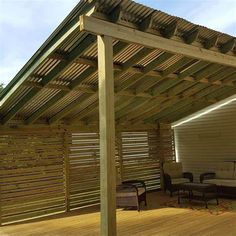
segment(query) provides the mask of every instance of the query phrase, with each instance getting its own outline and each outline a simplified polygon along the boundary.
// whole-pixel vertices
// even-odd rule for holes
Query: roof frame
[[[116,3],[114,6],[112,0],[103,5],[100,1],[94,0],[85,4],[82,10],[78,6],[76,11],[69,15],[56,32],[62,34],[72,27],[77,24],[76,34],[80,35],[74,45],[81,44],[81,39],[89,32],[82,32],[78,29],[82,26],[78,15],[85,14],[90,9],[92,14],[88,13],[87,19],[96,21],[101,27],[96,29],[103,35],[108,30],[116,42],[115,46],[113,40],[113,50],[124,48],[128,45],[127,50],[122,50],[123,59],[118,55],[113,64],[115,81],[115,93],[118,99],[128,97],[145,98],[144,103],[136,107],[132,107],[132,101],[127,101],[127,106],[133,109],[133,114],[142,107],[151,112],[152,105],[148,101],[163,99],[161,106],[165,109],[168,101],[173,101],[171,108],[175,108],[177,104],[187,97],[200,101],[219,100],[217,91],[224,87],[227,95],[229,90],[235,90],[236,84],[235,78],[236,68],[230,60],[235,60],[235,38],[227,35],[197,26],[177,17],[168,16],[159,11],[145,7],[131,1]],[[81,55],[73,60],[73,68],[86,67],[85,71],[78,71],[77,76],[72,79],[53,76],[51,80],[46,80],[47,74],[42,71],[42,75],[32,72],[20,85],[19,89],[13,92],[15,96],[8,95],[12,92],[8,89],[6,101],[3,106],[1,112],[2,123],[6,124],[14,118],[23,120],[26,125],[43,121],[54,124],[61,120],[68,122],[76,115],[81,115],[74,110],[81,107],[75,103],[80,100],[68,98],[70,94],[76,94],[77,90],[85,95],[97,93],[96,75],[98,70],[95,47],[90,47]],[[52,52],[48,55],[47,59],[57,60],[59,64],[66,65],[72,56],[63,49],[69,39],[65,38],[61,45],[57,45]],[[128,10],[129,4],[147,9],[145,14]],[[40,102],[36,101],[41,96],[51,90],[53,96]],[[94,111],[85,115],[82,119],[90,121],[96,117]],[[118,120],[130,119],[125,112],[117,110],[119,115]],[[47,48],[59,38],[54,34],[47,42]],[[18,99],[15,97],[19,91],[28,91]],[[116,31],[104,26],[100,24],[113,25]],[[80,101],[85,103],[91,101],[82,96]],[[25,71],[32,69],[32,64],[27,64]],[[213,100],[207,96],[208,92],[215,96]],[[63,71],[67,66],[60,66],[58,71]],[[24,74],[16,80],[12,81],[18,83]],[[130,38],[123,41],[123,34]],[[38,54],[37,60],[40,60],[43,54]],[[31,104],[37,104],[31,112]],[[156,45],[152,44],[155,38]],[[199,54],[195,57],[197,49]],[[143,119],[149,119],[143,115]],[[129,59],[125,60],[127,54]],[[42,76],[44,81],[40,82]],[[209,57],[214,60],[209,61]],[[116,33],[120,34],[117,38]],[[205,94],[204,90],[209,91]],[[8,110],[7,103],[10,106]],[[207,32],[210,36],[206,36]],[[2,94],[2,98],[6,97]]]

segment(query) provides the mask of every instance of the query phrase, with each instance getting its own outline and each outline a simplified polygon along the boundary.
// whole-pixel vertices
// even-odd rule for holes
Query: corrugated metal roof
[[[183,37],[194,29],[199,29],[199,34],[193,44],[200,47],[209,39],[218,36],[217,45],[210,50],[217,51],[226,43],[235,38],[226,34],[215,31],[202,26],[198,26],[185,20],[142,5],[129,0],[110,0],[98,1],[82,0],[42,46],[16,76],[10,84],[5,88],[0,97],[2,101],[14,90],[10,98],[5,101],[0,108],[0,116],[2,120],[22,101],[22,107],[11,118],[26,120],[62,91],[64,91],[63,96],[42,112],[38,119],[47,121],[66,108],[73,102],[80,100],[81,105],[66,113],[63,119],[70,120],[83,113],[84,120],[89,119],[92,113],[85,115],[87,106],[93,104],[97,106],[97,96],[96,92],[98,81],[98,76],[96,71],[97,63],[97,49],[96,42],[91,43],[86,50],[51,81],[45,85],[43,81],[47,75],[64,62],[66,63],[71,54],[81,46],[87,39],[88,33],[80,32],[78,26],[57,45],[59,36],[63,37],[68,29],[72,28],[73,24],[78,22],[79,16],[95,6],[96,9],[92,17],[99,17],[106,20],[110,20],[110,14],[119,6],[122,10],[121,19],[116,23],[137,29],[146,18],[152,15],[152,22],[150,29],[154,34],[162,36],[162,30],[177,21],[177,29],[172,39],[185,43]],[[139,53],[145,48],[141,45],[124,43],[119,45],[120,41],[114,39],[113,45],[118,50],[114,56],[115,75],[119,73],[115,81],[115,88],[120,88],[126,83],[132,83],[123,91],[117,91],[117,98],[144,97],[149,101],[157,100],[156,107],[151,104],[146,103],[142,106],[137,108],[137,114],[133,111],[129,119],[129,112],[122,117],[130,122],[150,122],[156,122],[160,117],[164,121],[172,121],[172,111],[176,114],[185,114],[194,101],[197,108],[208,105],[232,94],[236,90],[235,83],[236,69],[221,65],[217,66],[212,63],[206,63],[206,65],[199,65],[196,59],[190,60],[182,55],[174,54],[159,63],[148,71],[144,70],[155,60],[164,56],[162,49],[153,49],[142,57],[136,58]],[[24,75],[30,71],[36,63],[40,64],[21,82],[21,84],[16,90],[14,86],[22,80]],[[28,100],[23,101],[34,87],[38,88],[37,93]],[[43,53],[52,46],[50,53],[43,59]],[[235,56],[235,48],[227,53]],[[135,62],[127,68],[126,67],[130,60]],[[94,92],[89,98],[83,95]],[[186,73],[185,77],[178,77],[184,72]],[[180,106],[184,100],[186,106]],[[78,82],[79,88],[73,84]],[[119,75],[120,71],[125,69],[125,71]],[[116,98],[118,104],[121,100]],[[143,91],[139,95],[138,91]]]

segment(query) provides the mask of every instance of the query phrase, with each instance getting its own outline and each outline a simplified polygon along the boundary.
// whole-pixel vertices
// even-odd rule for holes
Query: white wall
[[[178,159],[183,163],[184,171],[192,171],[194,174],[195,181],[199,181],[199,176],[201,173],[214,170],[214,163],[222,161],[236,160],[236,101],[231,103],[209,113],[181,125],[174,127],[175,135],[176,148]]]

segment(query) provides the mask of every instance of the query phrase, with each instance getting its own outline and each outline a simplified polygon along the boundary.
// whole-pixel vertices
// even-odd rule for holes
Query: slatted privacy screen
[[[62,139],[61,135],[50,133],[39,133],[35,134],[19,133],[20,132],[12,134],[0,134],[0,174],[1,196],[1,204],[2,224],[17,221],[28,219],[50,214],[61,212],[65,210],[65,203],[63,165]]]
[[[81,207],[99,203],[99,187],[100,175],[99,152],[99,133],[73,133],[68,136],[68,143],[69,153],[68,151],[69,159],[69,191],[70,199],[69,201],[71,210]]]
[[[100,164],[99,141],[99,134],[95,132],[96,133],[74,133],[68,134],[67,141],[69,164],[69,209],[71,210],[95,204],[99,204],[100,200]],[[119,138],[116,138],[116,169],[117,181],[121,181],[121,172],[120,151]]]
[[[100,192],[100,166],[99,143],[99,132],[78,132],[61,129],[57,129],[51,132],[46,129],[41,131],[19,132],[1,133],[0,138],[0,162],[1,212],[2,224],[48,215],[89,206],[95,204],[99,204]],[[164,138],[160,139],[159,134],[156,130],[148,131],[116,132],[116,174],[118,181],[136,179],[145,180],[148,190],[160,189],[160,161],[162,153],[160,145],[164,144]]]
[[[122,146],[122,157],[121,155],[123,165],[122,172],[123,180],[128,180],[137,179],[144,180],[147,186],[148,190],[160,189],[160,169],[157,146],[156,147],[157,137],[156,132],[121,132]]]
[[[99,203],[99,185],[100,181],[99,150],[99,133],[72,133],[67,136],[69,150],[68,154],[69,158],[69,198],[70,210]],[[159,160],[157,154],[157,149],[156,144],[157,140],[157,136],[155,131],[151,132],[122,132],[117,134],[116,139],[116,170],[117,179],[125,180],[136,179],[140,179],[146,182],[148,190],[151,190],[160,188],[160,179]]]

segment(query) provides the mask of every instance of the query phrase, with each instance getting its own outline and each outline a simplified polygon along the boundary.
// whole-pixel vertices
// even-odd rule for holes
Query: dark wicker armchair
[[[182,163],[172,162],[167,162],[163,164],[163,168],[164,186],[164,191],[168,190],[170,193],[171,198],[173,194],[173,192],[178,191],[178,185],[183,183],[192,182],[193,182],[193,174],[189,172],[183,172]]]
[[[146,198],[146,186],[144,181],[138,180],[131,180],[129,181],[123,181],[122,184],[118,185],[117,188],[116,195],[117,207],[124,207],[122,208],[131,207],[136,207],[139,212],[140,210],[140,206],[141,202],[144,202],[146,207],[147,203]]]

